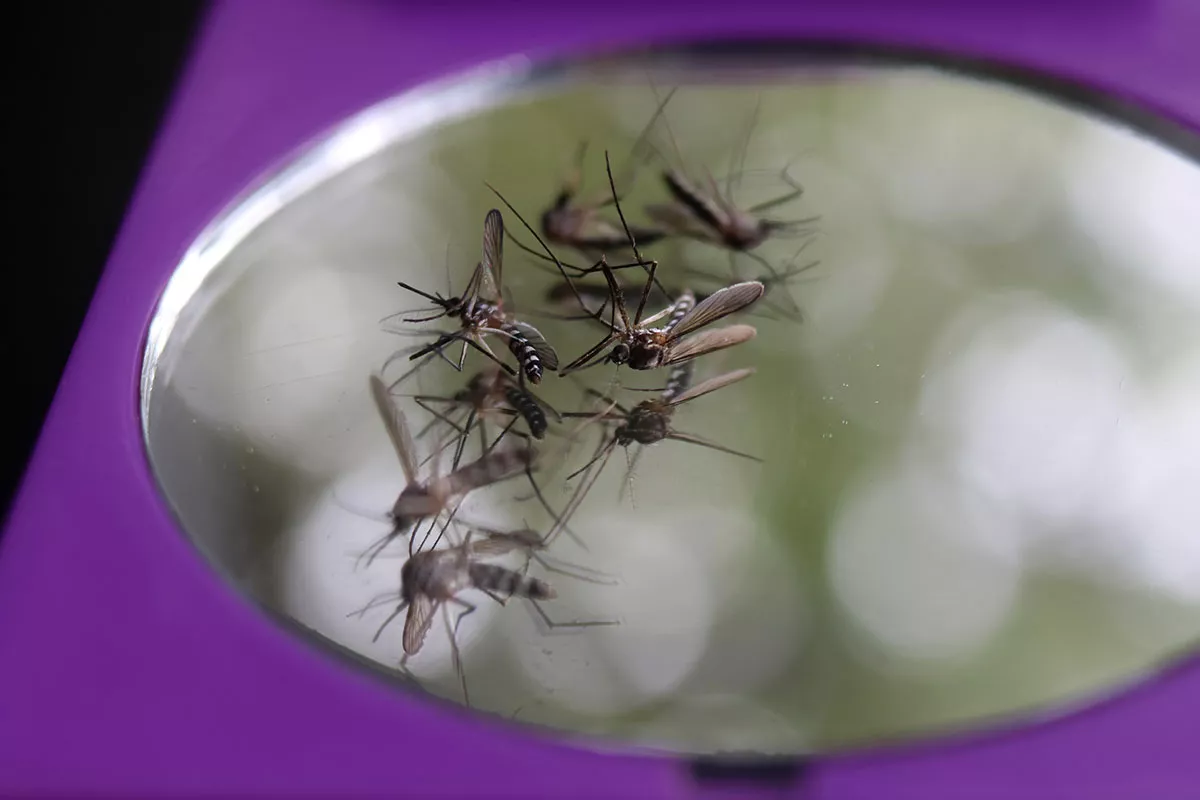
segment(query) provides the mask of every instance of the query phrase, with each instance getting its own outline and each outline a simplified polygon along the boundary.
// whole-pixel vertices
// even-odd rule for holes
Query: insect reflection
[[[446,511],[452,510],[472,491],[528,473],[536,457],[535,449],[524,444],[512,448],[492,450],[478,459],[444,475],[433,474],[425,481],[420,480],[414,454],[415,446],[405,418],[378,375],[372,375],[369,382],[371,394],[404,473],[406,485],[399,494],[389,514],[393,529],[364,553],[368,565],[393,541],[423,520],[436,518]]]
[[[583,475],[565,509],[546,538],[548,543],[559,533],[574,514],[603,470],[616,446],[628,448],[633,445],[651,445],[667,440],[687,442],[754,461],[761,459],[692,434],[675,430],[671,423],[674,412],[679,406],[750,377],[756,371],[752,368],[744,368],[718,375],[690,388],[685,388],[691,379],[691,364],[681,364],[673,370],[667,386],[658,397],[643,401],[630,408],[599,392],[589,389],[588,394],[607,404],[599,413],[579,412],[564,413],[564,417],[582,417],[587,420],[582,427],[597,422],[613,425],[611,436],[602,439],[589,461],[566,477],[568,481]],[[631,474],[634,464],[631,460],[628,466]]]
[[[406,672],[408,659],[420,652],[438,610],[442,610],[450,645],[453,668],[459,677],[465,705],[471,704],[457,639],[458,630],[464,618],[476,611],[478,607],[459,596],[467,589],[477,589],[503,606],[513,597],[527,598],[546,628],[584,628],[619,624],[619,620],[591,620],[562,622],[553,620],[538,601],[557,598],[556,589],[545,580],[527,575],[529,561],[535,559],[551,570],[568,575],[573,574],[537,554],[544,545],[536,533],[528,529],[506,532],[473,528],[484,536],[471,542],[471,532],[462,544],[411,553],[401,569],[399,603],[377,630],[372,641],[377,641],[390,623],[401,614],[407,612],[402,634],[403,655],[399,667]],[[515,551],[523,551],[527,557],[525,570],[519,571],[487,562]],[[354,614],[359,616],[392,598],[377,598]],[[593,575],[576,573],[572,576],[596,583],[615,583]],[[449,608],[451,604],[462,609],[451,622]]]

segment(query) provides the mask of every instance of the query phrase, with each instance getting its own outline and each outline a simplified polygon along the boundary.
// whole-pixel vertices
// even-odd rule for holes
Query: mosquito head
[[[401,600],[410,603],[415,599],[423,561],[418,554],[405,561],[401,569],[401,586],[400,590]]]
[[[609,355],[608,360],[613,363],[619,365],[623,365],[629,361],[631,350],[630,346],[624,342],[619,342],[614,346]]]
[[[569,236],[569,221],[567,217],[572,195],[564,191],[558,195],[552,205],[541,214],[540,224],[543,235],[550,241],[558,243]]]
[[[460,297],[443,298],[439,295],[435,302],[442,306],[447,316],[457,316],[462,314],[466,307],[465,299]]]

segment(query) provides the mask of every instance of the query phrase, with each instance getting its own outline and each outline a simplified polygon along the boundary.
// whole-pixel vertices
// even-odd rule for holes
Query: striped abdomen
[[[544,412],[533,397],[528,393],[515,386],[510,386],[505,389],[505,398],[509,405],[520,414],[527,424],[531,435],[537,439],[542,439],[547,429],[547,422]]]
[[[505,324],[500,328],[508,337],[508,346],[520,365],[522,370],[529,381],[535,384],[540,382],[543,372],[543,368],[539,354],[519,328],[515,325]]]
[[[695,361],[689,360],[675,365],[670,369],[667,382],[661,397],[663,401],[669,403],[690,387],[692,380]]]
[[[473,490],[522,474],[532,463],[536,455],[531,447],[523,446],[508,450],[493,450],[487,454],[440,479],[439,489],[443,495],[451,496],[464,494]]]
[[[662,400],[669,402],[689,387],[692,380],[694,363],[690,360],[678,364],[671,368],[665,389],[662,394]],[[697,301],[694,293],[688,289],[684,289],[674,304],[669,318],[663,329],[664,332],[670,332],[695,306]]]
[[[556,596],[555,590],[547,583],[536,578],[529,577],[500,566],[483,563],[472,563],[469,567],[469,576],[474,587],[504,596],[518,596],[536,599],[550,599]]]
[[[664,332],[668,332],[674,328],[695,306],[697,301],[694,293],[690,290],[685,289],[676,300],[672,307],[672,310],[669,318],[663,329]]]

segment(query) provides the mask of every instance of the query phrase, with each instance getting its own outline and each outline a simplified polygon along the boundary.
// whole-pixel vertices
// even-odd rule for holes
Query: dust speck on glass
[[[142,407],[150,463],[180,526],[222,575],[298,633],[409,688],[517,721],[676,751],[821,752],[1041,717],[1113,691],[1190,648],[1200,630],[1200,246],[1200,171],[1190,155],[1154,137],[1026,89],[929,66],[705,62],[688,57],[572,66],[550,75],[515,67],[394,99],[347,122],[234,206],[197,241],[165,292],[146,347]],[[606,155],[637,254],[611,201]],[[563,263],[555,266],[519,214]]]

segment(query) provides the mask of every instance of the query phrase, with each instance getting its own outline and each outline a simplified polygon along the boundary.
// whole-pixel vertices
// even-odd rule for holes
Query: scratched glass
[[[569,525],[584,545],[560,535],[548,555],[617,578],[612,586],[530,568],[558,592],[541,607],[556,620],[618,620],[620,625],[549,631],[525,599],[499,605],[475,589],[457,637],[473,709],[533,724],[680,751],[818,752],[1042,718],[1109,694],[1188,650],[1200,632],[1200,246],[1200,177],[1193,140],[1159,125],[1151,133],[1015,85],[917,64],[738,60],[728,52],[530,70],[520,62],[397,98],[344,123],[232,207],[195,244],[169,286],[150,332],[142,397],[147,443],[157,482],[198,552],[245,595],[348,669],[371,667],[404,687],[462,703],[446,630],[436,618],[420,651],[400,673],[402,615],[373,640],[396,601],[353,616],[375,597],[398,591],[407,539],[398,539],[367,567],[358,557],[390,527],[385,517],[406,481],[368,390],[368,376],[414,339],[385,329],[382,319],[425,303],[396,282],[443,294],[461,292],[478,260],[485,213],[495,206],[505,215],[505,303],[544,333],[565,365],[602,338],[602,326],[545,318],[554,275],[514,242],[537,245],[485,180],[536,228],[587,138],[582,195],[604,192],[604,149],[622,167],[667,88],[677,86],[622,208],[632,224],[651,225],[646,206],[666,202],[664,160],[749,207],[787,191],[783,168],[805,191],[769,213],[780,221],[819,217],[815,237],[772,236],[753,252],[775,270],[818,262],[763,298],[802,311],[802,323],[758,307],[720,322],[755,325],[756,338],[695,361],[695,381],[749,366],[755,375],[679,407],[672,427],[762,458],[761,464],[677,440],[647,448],[628,482],[626,456],[619,446]],[[720,284],[695,273],[750,278],[767,274],[759,261],[689,239],[646,244],[665,284],[711,290]],[[521,477],[470,493],[461,513],[501,528],[552,526]],[[556,509],[571,496],[564,477],[587,461],[601,428],[584,428],[580,445],[564,449],[580,419],[550,422],[537,479]],[[472,350],[463,373],[434,362],[397,392],[451,395],[488,361]],[[548,373],[534,391],[558,411],[590,409],[574,381]],[[664,371],[619,370],[622,386],[662,387]],[[605,391],[615,371],[604,365],[577,374],[582,383]],[[431,417],[409,398],[396,398],[416,433]],[[448,428],[417,439],[421,459]],[[553,248],[570,264],[592,263],[575,250]],[[653,395],[617,392],[629,406]],[[517,569],[517,552],[494,561]]]

